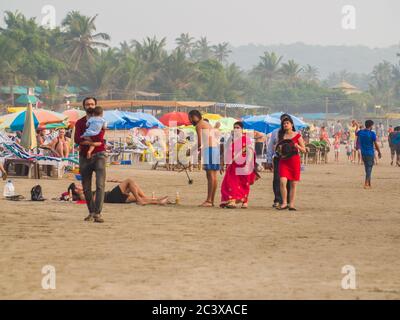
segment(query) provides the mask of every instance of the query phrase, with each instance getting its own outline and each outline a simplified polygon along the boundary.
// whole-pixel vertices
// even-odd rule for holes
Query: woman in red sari
[[[250,191],[250,187],[259,176],[256,172],[255,157],[255,153],[252,142],[249,136],[243,133],[243,122],[236,122],[234,125],[233,141],[229,145],[228,149],[225,155],[227,165],[225,175],[221,187],[221,208],[237,208],[237,204],[241,204],[241,208],[247,208],[248,204],[248,196]],[[220,174],[222,174],[224,166],[222,162]]]

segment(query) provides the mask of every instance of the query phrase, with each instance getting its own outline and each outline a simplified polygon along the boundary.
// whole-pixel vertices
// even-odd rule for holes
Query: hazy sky
[[[10,1],[0,0],[0,14],[3,16],[5,10],[18,10],[28,16],[35,16],[42,20],[41,10],[44,5],[51,5],[55,7],[57,25],[69,10],[78,10],[87,15],[99,14],[97,21],[98,31],[110,33],[113,45],[117,45],[121,40],[142,39],[147,36],[167,37],[169,49],[175,45],[174,40],[181,32],[188,32],[195,37],[206,36],[213,43],[227,41],[236,46],[250,43],[270,45],[303,42],[308,44],[335,45],[366,45],[372,47],[380,47],[398,44],[400,40],[399,0],[202,0],[93,0],[14,0]],[[356,10],[356,30],[346,30],[342,28],[342,9],[343,5],[353,5]]]

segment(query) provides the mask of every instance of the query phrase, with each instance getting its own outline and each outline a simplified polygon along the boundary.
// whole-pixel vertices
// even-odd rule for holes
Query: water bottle
[[[11,180],[8,180],[4,188],[4,192],[3,193],[4,197],[11,197],[15,195],[15,188]]]
[[[179,192],[176,192],[176,199],[175,204],[178,204],[176,205],[180,204],[180,197]]]

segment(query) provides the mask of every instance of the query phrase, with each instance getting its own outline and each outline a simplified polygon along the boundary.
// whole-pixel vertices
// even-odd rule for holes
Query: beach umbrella
[[[145,128],[149,129],[154,128],[160,128],[160,129],[164,128],[164,126],[160,121],[150,114],[141,112],[121,112],[121,113],[123,117],[128,123],[128,127],[131,128]]]
[[[36,96],[32,95],[22,94],[15,100],[15,104],[16,103],[20,105],[36,104],[39,100]]]
[[[22,131],[24,127],[25,121],[26,110],[16,113],[14,113],[6,115],[0,118],[0,129],[9,129],[12,131]],[[35,128],[39,127],[39,122],[35,114],[33,114],[33,119]]]
[[[50,124],[51,124],[63,123],[67,118],[64,114],[44,109],[34,109],[33,112],[37,118],[40,126],[44,126]]]
[[[67,121],[70,126],[74,126],[77,121],[82,118],[86,115],[86,112],[82,110],[78,109],[70,109],[63,112],[63,114],[68,118]]]
[[[35,127],[36,129],[39,125],[43,127],[49,124],[55,124],[57,123],[62,124],[66,118],[63,114],[43,109],[33,109],[33,115]],[[25,116],[27,109],[16,113],[9,114],[0,118],[0,129],[9,129],[12,131],[22,131],[24,127]]]
[[[207,114],[203,114],[202,116],[204,119],[213,120],[219,120],[223,118],[224,117],[218,114],[206,113]]]
[[[55,129],[68,128],[68,124],[64,122],[59,122],[61,123],[51,123],[43,125],[39,125],[38,128],[39,130],[48,129]]]
[[[124,118],[122,112],[117,110],[108,110],[104,112],[103,116],[107,123],[107,128],[110,129],[119,130],[130,129],[128,128],[127,127],[127,122]]]
[[[183,112],[172,112],[164,115],[159,119],[161,123],[165,125],[166,126],[171,126],[173,125],[178,126],[191,125],[191,122],[189,121],[188,114]]]
[[[36,133],[34,121],[34,117],[31,104],[30,103],[27,110],[25,113],[24,125],[20,145],[29,150],[31,150],[37,147]]]
[[[292,115],[290,115],[293,121],[294,125],[296,129],[302,129],[310,126],[305,122],[297,117]],[[275,118],[280,120],[281,115],[285,113],[281,112],[277,112],[279,113],[275,113],[271,114],[271,117]]]
[[[245,129],[255,130],[263,133],[267,134],[280,127],[281,123],[280,119],[275,118],[270,116],[271,115],[259,115],[257,116],[251,116],[245,117],[242,119],[244,126]]]
[[[220,128],[219,128],[221,132],[229,132],[233,130],[234,123],[238,121],[237,119],[230,117],[226,117],[218,120],[209,120],[210,123],[214,128],[219,121],[220,125]]]

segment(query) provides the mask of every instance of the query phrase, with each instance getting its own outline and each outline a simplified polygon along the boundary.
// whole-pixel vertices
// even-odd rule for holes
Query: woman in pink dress
[[[225,208],[235,208],[241,203],[241,208],[247,208],[248,204],[248,198],[251,186],[259,176],[256,172],[255,157],[255,153],[252,142],[249,136],[243,133],[243,122],[236,122],[234,125],[234,130],[233,141],[229,145],[227,152],[225,154],[225,159],[227,163],[225,175],[221,187],[221,202],[220,207]],[[222,164],[220,173],[224,172],[224,164]]]

